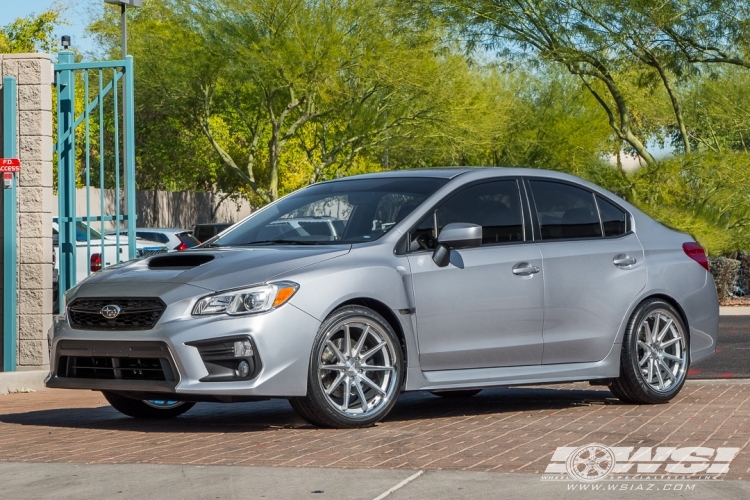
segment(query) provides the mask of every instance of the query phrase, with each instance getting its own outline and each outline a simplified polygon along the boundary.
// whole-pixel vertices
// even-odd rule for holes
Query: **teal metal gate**
[[[17,319],[17,237],[16,191],[17,175],[10,173],[9,187],[2,186],[3,194],[3,322],[2,349],[2,371],[16,371]],[[3,146],[2,157],[9,158],[17,158],[17,101],[16,76],[5,76],[3,80]]]
[[[57,101],[57,141],[55,147],[57,156],[58,222],[59,304],[63,304],[62,295],[83,277],[106,264],[105,255],[110,254],[113,240],[116,262],[136,258],[135,233],[135,176],[133,59],[130,55],[123,60],[88,63],[75,63],[73,52],[63,51],[58,54],[58,61],[54,66]],[[78,187],[83,188],[85,195],[85,215],[76,214],[76,196]],[[114,207],[105,205],[105,189],[115,189]],[[117,230],[110,239],[105,240],[105,223]],[[124,223],[127,227],[127,239],[121,243],[120,233]],[[92,200],[91,185],[100,189],[97,199]],[[99,215],[92,215],[92,203],[98,203]],[[76,267],[82,263],[86,266],[85,273]],[[120,256],[127,246],[127,259]],[[84,251],[86,255],[85,261],[77,254]],[[123,202],[120,196],[122,187],[125,193]],[[98,263],[91,259],[99,255]]]

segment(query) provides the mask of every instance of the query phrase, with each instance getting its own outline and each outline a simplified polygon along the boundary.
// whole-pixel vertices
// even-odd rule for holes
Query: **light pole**
[[[124,60],[127,55],[127,7],[142,7],[142,0],[104,0],[105,3],[116,5],[119,5],[121,9],[121,41],[122,57]]]
[[[119,5],[121,14],[121,51],[122,59],[125,60],[128,54],[127,47],[127,7],[142,7],[142,0],[104,0],[105,3]],[[126,101],[125,97],[126,93],[126,79],[123,78],[122,83],[123,89],[122,93],[123,99],[123,128],[127,131],[127,118]],[[125,200],[127,200],[129,187],[128,168],[124,169],[124,194]],[[127,166],[127,155],[128,151],[127,134],[123,135],[123,163]],[[135,227],[135,221],[130,219],[136,214],[128,214],[127,203],[125,203],[125,207],[123,211],[128,217],[128,227]],[[119,220],[116,228],[119,239]],[[119,193],[116,193],[117,198],[116,203],[119,203]],[[128,243],[129,247],[133,242],[129,241]],[[132,179],[133,183],[136,179]]]

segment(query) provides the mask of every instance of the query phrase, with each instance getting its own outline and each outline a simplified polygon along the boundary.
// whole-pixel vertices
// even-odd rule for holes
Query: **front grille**
[[[144,358],[89,356],[61,356],[58,360],[57,377],[68,378],[110,380],[118,379],[129,380],[162,381],[174,381],[174,376],[167,359],[151,358]]]
[[[114,299],[76,299],[68,307],[69,322],[74,329],[87,330],[147,330],[154,327],[163,313],[166,306],[159,298],[140,299]],[[104,306],[113,305],[120,307],[120,312],[115,318],[109,319],[104,317],[101,312]]]

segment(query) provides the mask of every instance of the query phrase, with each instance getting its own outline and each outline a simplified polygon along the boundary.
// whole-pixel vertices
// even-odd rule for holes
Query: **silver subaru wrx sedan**
[[[488,387],[584,380],[608,386],[617,397],[630,403],[665,403],[675,397],[684,384],[689,364],[715,353],[719,312],[717,296],[705,253],[692,238],[662,226],[631,205],[599,187],[569,175],[538,170],[457,168],[384,172],[324,182],[297,191],[269,205],[195,249],[128,262],[94,274],[66,293],[65,315],[56,317],[52,334],[48,387],[99,390],[120,412],[135,417],[155,418],[179,416],[199,401],[236,402],[285,397],[302,418],[316,425],[347,428],[373,425],[388,414],[401,391],[426,390],[443,397],[469,397]]]

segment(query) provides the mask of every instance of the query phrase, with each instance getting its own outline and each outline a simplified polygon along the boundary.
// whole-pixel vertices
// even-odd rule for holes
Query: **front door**
[[[515,180],[501,180],[472,185],[452,195],[409,234],[412,252],[408,256],[412,274],[421,368],[425,371],[541,364],[543,344],[543,272],[540,250],[534,242],[526,241],[519,183]],[[451,222],[466,222],[481,225],[483,229],[482,245],[477,248],[452,250],[448,267],[438,267],[432,260],[436,224],[438,230]]]

